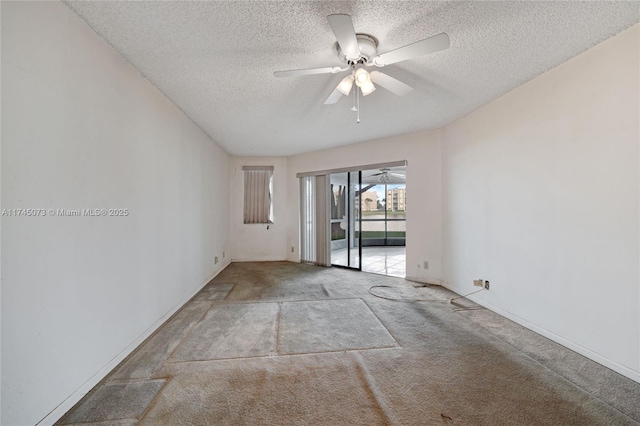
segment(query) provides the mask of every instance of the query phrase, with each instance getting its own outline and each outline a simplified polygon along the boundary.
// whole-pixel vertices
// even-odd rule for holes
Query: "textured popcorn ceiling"
[[[128,2],[66,2],[82,18],[229,153],[240,155],[289,155],[384,137],[440,128],[632,25],[640,20],[640,4],[636,2],[426,2],[366,2],[362,1],[274,2],[170,2],[150,1]],[[361,101],[361,123],[356,125],[352,98],[344,97],[335,105],[323,105],[324,101],[345,74],[275,78],[272,71],[341,65],[333,49],[335,39],[325,18],[334,12],[352,15],[356,31],[371,34],[379,40],[379,53],[385,52],[442,32],[450,34],[451,47],[447,50],[386,67],[380,70],[414,87],[414,91],[400,98],[381,88]]]

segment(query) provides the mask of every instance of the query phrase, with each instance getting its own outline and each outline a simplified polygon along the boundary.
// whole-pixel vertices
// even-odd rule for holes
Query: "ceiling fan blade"
[[[373,82],[399,96],[403,96],[412,91],[413,88],[400,81],[381,72],[377,71],[372,71],[370,75]]]
[[[344,70],[339,67],[326,67],[322,68],[303,69],[297,70],[275,71],[274,74],[275,77],[285,77],[298,76],[320,74],[337,73]]]
[[[379,173],[372,174],[369,176],[375,176],[388,174],[390,170],[391,169],[385,168],[381,168]]]
[[[340,47],[348,59],[352,59],[354,60],[359,58],[361,54],[351,16],[344,14],[332,14],[327,17],[330,26],[335,36]]]
[[[325,105],[334,104],[339,100],[343,93],[339,90],[338,85],[325,101],[324,103]]]
[[[390,172],[391,173],[387,173],[391,176],[392,176],[404,179],[405,177],[406,179],[406,176],[402,174]]]
[[[388,52],[377,56],[373,59],[373,63],[378,66],[383,66],[392,64],[427,54],[432,53],[449,48],[450,44],[449,37],[445,32],[437,35],[414,43]]]

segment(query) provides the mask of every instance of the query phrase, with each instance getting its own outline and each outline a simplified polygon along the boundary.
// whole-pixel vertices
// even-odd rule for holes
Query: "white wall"
[[[287,182],[287,160],[283,157],[232,157],[231,170],[231,189],[230,193],[231,207],[231,253],[233,261],[281,261],[287,259],[287,209],[288,205]],[[274,223],[268,225],[262,224],[244,224],[244,174],[242,170],[242,166],[274,166],[273,179],[273,192],[272,196],[274,219]]]
[[[68,9],[59,2],[2,2],[2,207],[6,209],[29,208],[128,208],[128,217],[2,217],[2,425],[34,424],[58,407],[44,423],[55,420],[169,314],[226,265],[212,263],[228,246],[229,156]]]
[[[288,246],[295,246],[295,253],[288,252],[290,261],[299,261],[299,184],[296,173],[407,160],[407,191],[408,195],[407,220],[407,276],[429,282],[438,282],[442,276],[441,247],[441,170],[440,131],[428,132],[378,140],[288,157],[288,240]],[[429,270],[422,269],[423,261],[429,261]]]
[[[442,155],[444,236],[443,241],[444,275],[450,287],[461,293],[472,291],[472,278],[490,279],[492,289],[475,297],[483,304],[636,380],[640,380],[639,203],[639,50],[640,26],[636,25],[446,127],[443,131]]]

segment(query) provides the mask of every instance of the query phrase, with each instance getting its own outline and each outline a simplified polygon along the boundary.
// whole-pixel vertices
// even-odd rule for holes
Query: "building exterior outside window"
[[[406,188],[393,188],[393,189],[387,189],[386,208],[389,211],[406,211]]]

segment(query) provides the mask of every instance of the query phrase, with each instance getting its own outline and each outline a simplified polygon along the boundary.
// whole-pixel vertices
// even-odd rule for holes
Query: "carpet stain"
[[[453,419],[450,417],[446,415],[441,413],[440,415],[443,422],[445,424],[450,425],[448,424],[453,424]]]

